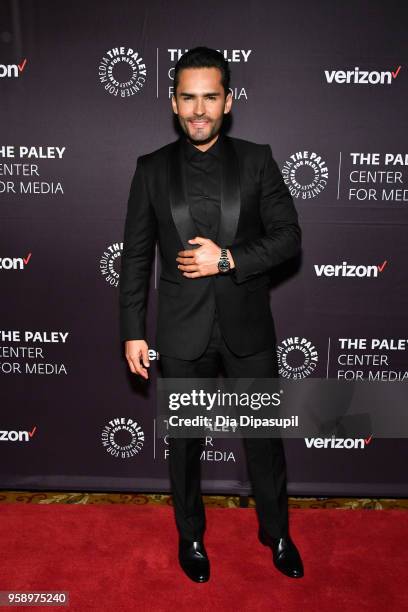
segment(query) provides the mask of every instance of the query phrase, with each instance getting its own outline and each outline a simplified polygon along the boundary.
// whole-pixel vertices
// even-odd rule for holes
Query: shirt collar
[[[183,146],[185,155],[188,160],[205,158],[203,157],[210,155],[220,159],[221,155],[221,141],[223,136],[221,132],[219,135],[215,143],[205,152],[201,151],[189,141],[185,135],[183,137]]]

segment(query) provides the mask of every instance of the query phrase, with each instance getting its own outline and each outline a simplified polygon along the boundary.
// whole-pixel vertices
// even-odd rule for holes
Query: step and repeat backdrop
[[[129,372],[119,334],[118,285],[127,200],[137,158],[178,138],[170,101],[175,61],[188,49],[201,44],[220,50],[231,64],[233,104],[228,134],[270,146],[296,205],[303,233],[303,255],[284,273],[276,269],[270,297],[277,332],[280,373],[285,378],[313,377],[346,380],[407,381],[408,329],[407,236],[408,196],[406,4],[401,1],[309,2],[183,0],[171,4],[162,0],[65,2],[1,0],[0,5],[0,314],[0,488],[135,491],[168,491],[168,441],[156,437],[156,384],[160,356],[155,349],[156,289],[161,267],[157,250],[151,273],[147,328],[151,362],[148,385]],[[406,495],[406,440],[378,438],[369,430],[357,438],[333,438],[329,443],[317,438],[284,440],[288,467],[288,492],[293,495]],[[206,437],[202,450],[202,491],[247,495],[251,489],[241,440]]]

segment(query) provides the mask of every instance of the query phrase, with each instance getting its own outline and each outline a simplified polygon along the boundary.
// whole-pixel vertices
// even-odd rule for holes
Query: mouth
[[[190,123],[191,123],[193,127],[197,127],[198,128],[203,127],[208,124],[208,121],[204,120],[191,120]]]

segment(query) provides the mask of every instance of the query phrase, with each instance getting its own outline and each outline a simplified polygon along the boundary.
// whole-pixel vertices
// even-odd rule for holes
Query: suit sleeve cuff
[[[245,245],[237,245],[226,247],[229,249],[235,264],[231,275],[233,279],[238,285],[263,272],[263,269],[254,269],[253,257],[251,258],[247,258],[245,252]]]

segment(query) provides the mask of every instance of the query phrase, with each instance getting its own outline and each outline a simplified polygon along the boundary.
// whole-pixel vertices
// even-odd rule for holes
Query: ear
[[[224,110],[224,114],[228,114],[230,112],[232,104],[232,99],[233,99],[231,90],[229,91],[226,97],[225,101]]]
[[[174,114],[178,114],[177,102],[175,97],[173,93],[171,97],[171,102]]]

